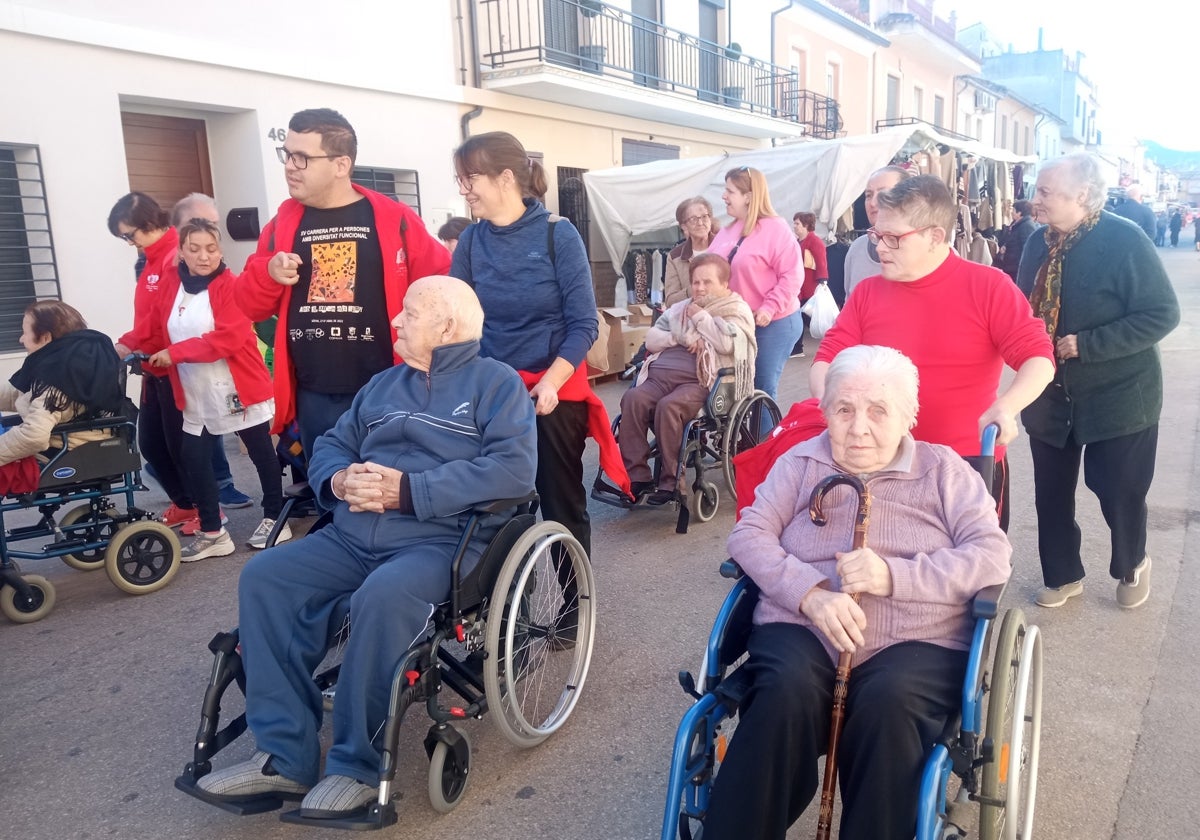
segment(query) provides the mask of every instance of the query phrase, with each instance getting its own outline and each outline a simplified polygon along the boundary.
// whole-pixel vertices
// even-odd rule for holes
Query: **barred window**
[[[356,167],[352,174],[352,181],[359,185],[383,194],[409,205],[419,216],[421,213],[419,183],[419,177],[416,170],[397,170],[362,167]]]
[[[43,172],[38,147],[0,143],[0,352],[21,351],[19,340],[24,310],[31,302],[41,299],[62,299],[46,200]]]

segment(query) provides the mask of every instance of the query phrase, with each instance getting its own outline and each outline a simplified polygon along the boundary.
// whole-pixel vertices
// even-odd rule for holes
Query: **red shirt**
[[[841,349],[860,344],[891,346],[907,355],[919,370],[919,413],[913,435],[917,440],[948,445],[961,455],[978,455],[980,445],[979,418],[995,400],[1004,364],[1016,369],[1035,356],[1054,360],[1053,346],[1042,321],[1032,314],[1031,306],[1008,276],[997,269],[964,260],[952,252],[931,274],[912,282],[897,282],[874,276],[860,282],[820,344],[815,361],[830,363]],[[1004,454],[997,447],[997,459]]]
[[[116,341],[132,350],[140,350],[148,346],[154,329],[154,308],[162,288],[162,281],[167,269],[174,269],[177,261],[178,235],[175,227],[170,227],[157,241],[144,249],[146,260],[137,282],[134,299],[134,327]],[[146,372],[156,376],[166,376],[166,370],[146,365]],[[176,278],[176,286],[169,291],[173,298],[178,282]]]
[[[827,255],[825,242],[811,230],[804,239],[799,242],[802,251],[805,257],[804,279],[801,287],[800,296],[801,302],[806,301],[813,296],[819,282],[828,279]],[[815,267],[808,269],[807,264],[809,254]]]

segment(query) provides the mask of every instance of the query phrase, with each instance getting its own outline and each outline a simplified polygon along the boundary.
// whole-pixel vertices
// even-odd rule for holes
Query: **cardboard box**
[[[652,325],[655,319],[655,312],[653,308],[646,304],[634,304],[627,307],[630,313],[627,322],[631,327],[638,326],[648,326]]]
[[[637,327],[627,327],[621,331],[622,353],[622,360],[621,367],[617,370],[622,370],[627,366],[644,342],[647,333],[650,327],[644,326]]]
[[[609,329],[608,352],[608,373],[620,373],[625,368],[624,344],[622,333],[626,326],[630,312],[622,307],[606,307],[598,310],[599,318]]]

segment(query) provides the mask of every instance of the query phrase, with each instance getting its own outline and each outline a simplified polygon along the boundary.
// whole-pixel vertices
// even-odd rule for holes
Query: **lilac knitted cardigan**
[[[864,478],[873,500],[866,544],[888,564],[894,585],[891,597],[864,595],[861,604],[867,619],[866,644],[853,655],[856,665],[885,647],[904,641],[924,641],[953,649],[968,650],[973,626],[968,601],[981,588],[1009,579],[1011,546],[998,524],[993,501],[978,473],[948,447],[919,442],[906,435],[891,465]],[[800,600],[816,585],[839,591],[835,552],[850,550],[858,499],[850,487],[838,486],[825,497],[824,510],[829,521],[823,528],[812,524],[807,505],[812,488],[823,478],[840,470],[833,462],[828,432],[794,446],[779,458],[728,539],[728,551],[763,592],[754,615],[755,624],[790,622],[813,627],[799,609]],[[820,632],[815,631],[834,661],[837,653]]]

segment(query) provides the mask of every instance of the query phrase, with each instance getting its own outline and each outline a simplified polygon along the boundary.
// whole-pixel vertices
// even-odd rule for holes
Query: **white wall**
[[[280,76],[13,33],[0,28],[0,77],[22,82],[0,86],[0,142],[39,146],[63,299],[80,309],[93,327],[116,336],[131,326],[134,251],[110,235],[104,222],[114,201],[129,190],[121,123],[121,109],[205,119],[207,125],[215,196],[224,211],[234,206],[256,206],[264,224],[287,193],[269,130],[286,125],[293,112],[310,107],[333,107],[346,115],[359,133],[361,165],[419,171],[423,211],[432,228],[441,223],[447,210],[461,212],[462,204],[451,182],[450,154],[459,141],[458,118],[463,108],[449,97],[441,101]],[[233,244],[229,249],[229,263],[238,270],[251,246]],[[20,354],[0,355],[0,376],[8,376],[20,363]]]

